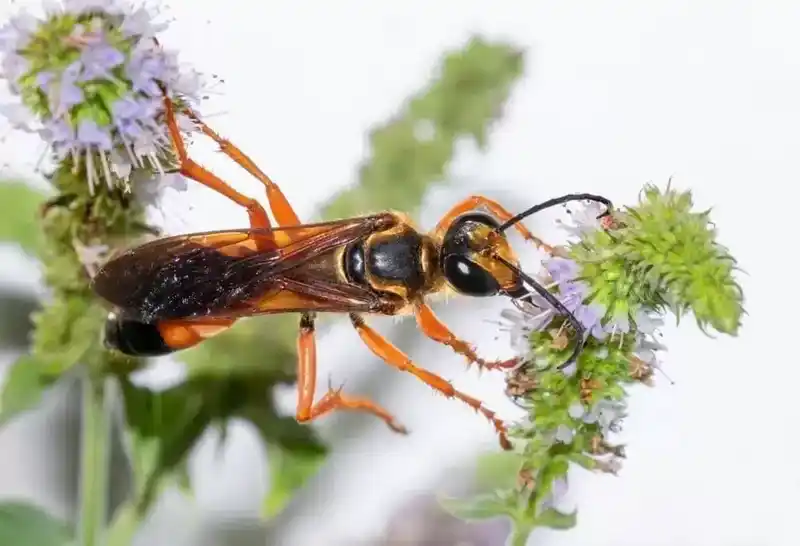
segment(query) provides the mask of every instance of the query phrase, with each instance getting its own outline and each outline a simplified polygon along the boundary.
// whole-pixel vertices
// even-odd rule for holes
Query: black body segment
[[[400,234],[391,234],[382,238],[375,237],[367,251],[367,271],[372,278],[380,281],[398,283],[409,289],[412,293],[418,291],[425,284],[425,274],[421,261],[422,237],[417,233],[410,230]]]
[[[107,347],[112,348],[130,356],[147,357],[163,356],[175,352],[165,342],[155,324],[124,318],[112,313],[108,317],[105,324],[104,341]]]

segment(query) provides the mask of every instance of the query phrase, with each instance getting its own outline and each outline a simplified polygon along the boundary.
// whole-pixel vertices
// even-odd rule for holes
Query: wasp
[[[366,323],[365,315],[413,315],[422,333],[485,369],[513,369],[518,360],[486,361],[442,323],[425,300],[431,295],[446,292],[475,297],[504,295],[517,300],[531,294],[525,284],[534,288],[573,323],[576,336],[575,356],[583,344],[583,328],[560,302],[520,269],[518,260],[504,233],[513,226],[522,236],[540,246],[546,246],[520,223],[524,217],[554,204],[579,199],[606,199],[586,194],[571,195],[549,201],[515,216],[493,200],[475,195],[454,206],[428,234],[418,230],[406,214],[393,211],[320,223],[303,224],[279,187],[239,148],[213,131],[189,108],[180,109],[203,133],[217,143],[223,152],[264,186],[272,220],[258,201],[242,194],[191,158],[176,121],[176,105],[165,97],[165,123],[182,175],[212,189],[246,209],[250,228],[170,236],[155,240],[114,256],[98,270],[92,281],[94,291],[113,306],[105,326],[105,345],[129,355],[148,357],[163,355],[192,347],[231,327],[239,318],[276,313],[298,313],[297,366],[298,387],[297,420],[305,423],[338,409],[363,411],[379,417],[395,432],[408,432],[389,412],[367,398],[351,396],[333,387],[315,403],[316,363],[315,319],[318,313],[346,313],[360,338],[373,353],[394,368],[413,375],[446,397],[458,399],[491,420],[505,449],[511,448],[504,423],[478,400],[454,388],[448,381],[418,365]]]

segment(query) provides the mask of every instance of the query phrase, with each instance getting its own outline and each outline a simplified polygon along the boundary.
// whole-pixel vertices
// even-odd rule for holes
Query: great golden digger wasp
[[[297,420],[307,422],[337,409],[363,410],[379,417],[395,432],[406,432],[390,413],[367,398],[353,397],[332,388],[315,404],[316,368],[315,318],[317,313],[347,313],[354,328],[371,351],[391,366],[414,375],[447,397],[459,399],[484,415],[495,425],[502,447],[510,449],[504,423],[476,399],[458,391],[445,379],[415,365],[405,354],[365,323],[364,315],[414,315],[422,332],[484,369],[508,369],[517,365],[517,359],[490,362],[479,357],[470,344],[456,337],[426,303],[426,296],[446,291],[477,298],[503,294],[517,301],[531,294],[528,285],[571,321],[576,340],[571,362],[583,346],[584,328],[555,297],[519,268],[518,260],[503,232],[512,227],[540,247],[546,246],[520,223],[522,219],[542,209],[573,200],[596,200],[610,206],[608,199],[588,194],[568,195],[542,203],[514,216],[495,201],[475,195],[454,206],[430,233],[420,233],[405,214],[392,211],[322,223],[303,224],[278,186],[245,154],[202,122],[190,108],[181,110],[232,159],[264,185],[274,222],[256,200],[245,196],[190,158],[176,121],[174,103],[165,98],[166,123],[179,163],[179,173],[216,191],[248,210],[250,228],[172,236],[146,243],[114,257],[100,268],[93,280],[94,291],[115,307],[106,324],[106,344],[124,353],[139,356],[162,355],[191,347],[233,325],[240,317],[276,313],[299,313]]]

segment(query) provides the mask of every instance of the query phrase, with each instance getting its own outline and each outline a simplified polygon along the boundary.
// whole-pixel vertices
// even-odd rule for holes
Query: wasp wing
[[[269,229],[251,229],[209,232],[168,237],[138,246],[111,259],[98,272],[93,281],[93,288],[97,294],[119,309],[125,315],[146,322],[163,319],[180,319],[204,316],[243,316],[263,312],[253,308],[254,302],[262,302],[279,293],[286,280],[280,275],[371,233],[388,219],[385,214],[337,221]]]

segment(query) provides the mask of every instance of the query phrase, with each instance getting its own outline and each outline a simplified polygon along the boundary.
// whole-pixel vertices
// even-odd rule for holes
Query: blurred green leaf
[[[290,450],[277,445],[270,445],[268,452],[268,460],[271,479],[269,492],[262,503],[262,517],[271,518],[279,514],[285,507],[294,493],[305,485],[309,478],[316,474],[324,460],[327,452],[322,444],[314,444],[319,449],[296,449]]]
[[[29,340],[33,327],[31,315],[39,308],[39,302],[33,294],[4,289],[0,289],[0,346],[10,349],[25,351],[29,346]]]
[[[181,484],[185,471],[182,467],[189,452],[212,421],[212,414],[204,406],[204,393],[195,384],[187,383],[162,392],[155,392],[123,382],[123,390],[128,428],[126,439],[133,475],[135,504],[138,515],[145,514],[164,487]]]
[[[278,415],[274,406],[272,389],[276,383],[286,381],[287,376],[264,370],[258,376],[252,370],[224,377],[195,377],[182,384],[162,392],[155,392],[127,383],[122,384],[129,430],[128,442],[133,468],[138,510],[143,514],[164,488],[171,485],[186,486],[187,478],[185,463],[189,452],[208,428],[238,418],[249,422],[256,428],[265,444],[278,447],[284,452],[286,465],[295,464],[295,475],[281,486],[285,488],[301,486],[298,468],[302,467],[306,473],[311,471],[310,460],[324,456],[325,448],[310,427],[302,425],[292,418]],[[290,456],[299,458],[293,463],[289,460]]]
[[[508,489],[512,488],[516,485],[522,462],[522,458],[518,453],[503,451],[501,452],[484,454],[479,458],[475,477],[476,487],[479,491],[490,489]]]
[[[539,526],[551,528],[552,529],[565,530],[573,528],[577,523],[577,510],[570,513],[564,513],[552,508],[548,508],[541,513],[537,518],[537,522]]]
[[[523,72],[523,52],[509,44],[489,42],[477,37],[470,40],[464,48],[445,54],[438,71],[431,83],[408,101],[407,106],[388,122],[372,130],[370,134],[371,156],[360,166],[357,185],[335,196],[321,212],[325,219],[345,218],[376,210],[393,209],[414,213],[420,205],[425,194],[432,185],[444,183],[446,170],[453,157],[456,142],[463,137],[472,137],[481,147],[485,146],[489,125],[500,117],[513,84]]]
[[[516,500],[496,493],[486,493],[468,498],[440,498],[439,503],[447,511],[458,518],[469,521],[482,520],[505,516],[517,521],[519,514],[519,508]]]
[[[187,363],[189,377],[225,377],[232,373],[239,375],[250,373],[261,375],[271,370],[274,372],[276,381],[293,382],[296,365],[295,350],[298,320],[296,315],[272,315],[274,316],[254,317],[243,322],[196,347],[182,353],[182,360]]]
[[[55,299],[33,315],[35,329],[33,337],[33,353],[42,365],[42,373],[56,378],[85,358],[88,352],[100,351],[99,344],[103,325],[108,312],[89,297],[79,292],[71,295]]]
[[[19,502],[9,502],[0,504],[0,544],[11,546],[64,546],[70,541],[71,533],[69,526],[65,523],[50,515],[40,508],[27,503]]]
[[[0,217],[0,242],[16,242],[27,254],[36,255],[40,247],[42,238],[38,219],[40,207],[45,203],[45,196],[33,188],[23,183],[13,182],[0,182],[0,201],[3,205],[3,213]]]
[[[5,424],[19,414],[33,408],[39,404],[45,390],[52,385],[52,381],[42,375],[42,363],[32,355],[23,355],[10,367],[0,393],[0,426]]]

